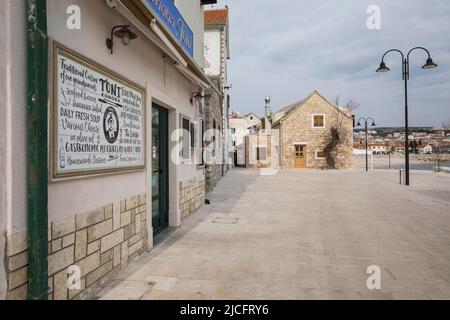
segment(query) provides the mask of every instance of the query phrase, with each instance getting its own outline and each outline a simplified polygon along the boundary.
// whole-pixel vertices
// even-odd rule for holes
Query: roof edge
[[[308,101],[315,95],[317,95],[322,99],[329,105],[333,107],[335,109],[340,113],[347,117],[347,118],[352,119],[352,116],[347,114],[342,110],[338,107],[333,104],[328,100],[321,94],[316,90],[315,90],[304,99],[290,105],[281,108],[280,111],[290,106],[294,106],[290,109],[289,109],[285,115],[275,122],[274,121],[273,125],[276,125],[287,119],[290,115],[292,111],[296,110],[302,106]]]

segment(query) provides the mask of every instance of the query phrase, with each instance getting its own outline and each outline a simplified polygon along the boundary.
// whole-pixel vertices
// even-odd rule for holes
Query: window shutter
[[[198,129],[196,124],[192,123],[191,124],[191,148],[198,148],[198,136],[197,138],[198,133]]]
[[[190,122],[188,119],[184,118],[183,119],[183,150],[182,155],[183,153],[183,159],[189,159],[190,157],[190,150],[189,146],[190,140],[189,134],[190,136]]]

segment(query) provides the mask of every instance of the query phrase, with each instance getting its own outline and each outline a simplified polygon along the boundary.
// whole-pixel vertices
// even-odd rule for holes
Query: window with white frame
[[[316,159],[326,159],[326,156],[324,150],[316,150]]]
[[[323,114],[313,114],[312,117],[312,122],[313,128],[324,128],[325,126],[325,115]]]

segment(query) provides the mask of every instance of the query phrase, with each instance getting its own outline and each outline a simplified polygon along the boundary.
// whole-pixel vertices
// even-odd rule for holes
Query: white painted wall
[[[132,28],[140,37],[125,48],[119,41],[115,41],[114,56],[106,49],[105,41],[114,25],[129,24],[123,17],[114,10],[109,8],[104,1],[64,0],[47,0],[48,20],[48,36],[147,89],[147,126],[146,130],[147,158],[147,170],[133,173],[126,173],[55,182],[49,183],[49,222],[83,212],[145,192],[148,194],[148,214],[151,215],[151,155],[151,102],[157,101],[170,109],[169,121],[173,130],[178,123],[180,112],[195,119],[196,115],[195,110],[189,101],[191,95],[197,88],[172,66],[164,62],[162,54],[147,38]],[[1,210],[0,217],[4,215],[6,197],[6,221],[8,233],[26,229],[27,225],[26,171],[27,167],[26,156],[26,33],[25,0],[1,0],[1,24],[9,23],[4,17],[10,18],[10,30],[3,28],[3,36],[12,47],[7,49],[2,43],[1,50],[7,52],[0,60],[2,70],[0,84],[2,100],[1,117],[2,125],[0,129],[4,139],[0,145],[1,161],[0,173],[6,177],[0,179]],[[179,214],[178,201],[178,180],[203,175],[203,170],[198,170],[195,165],[171,166],[170,181],[170,214]],[[74,4],[80,6],[82,13],[82,30],[67,30],[66,25],[66,8]],[[11,67],[11,78],[5,77],[4,69]],[[171,222],[180,220],[171,217]],[[3,227],[5,218],[0,218]]]
[[[256,114],[251,113],[241,118],[229,118],[229,123],[230,129],[235,128],[237,133],[231,134],[231,139],[236,142],[236,146],[238,153],[238,160],[240,164],[245,164],[245,143],[244,139],[246,135],[253,133],[248,130],[256,125],[261,125],[261,121]]]
[[[21,229],[27,222],[26,170],[27,144],[27,134],[26,107],[27,102],[26,93],[26,76],[24,71],[27,65],[26,54],[26,43],[25,0],[7,0],[2,2],[1,12],[2,34],[1,57],[0,61],[1,75],[0,85],[3,91],[0,97],[2,124],[1,128],[2,140],[0,147],[1,168],[2,176],[0,180],[0,192],[2,200],[0,206],[1,211],[2,231],[13,232]]]
[[[205,71],[207,75],[218,76],[221,74],[221,48],[220,29],[209,29],[205,31],[205,42],[204,46],[205,56]]]
[[[7,197],[11,194],[8,191],[9,182],[7,173],[8,169],[8,134],[9,128],[7,127],[9,110],[7,109],[8,93],[8,84],[10,65],[6,63],[10,58],[10,30],[9,26],[10,8],[10,0],[5,1],[0,1],[0,15],[2,18],[0,21],[0,30],[4,30],[0,34],[0,56],[4,58],[0,60],[0,97],[3,97],[0,100],[0,135],[2,138],[0,141],[0,258],[4,257],[5,242],[6,224],[8,206]],[[0,300],[5,300],[7,287],[5,266],[0,263]]]
[[[255,114],[251,113],[245,117],[247,129],[248,128],[258,125],[261,125],[262,123],[261,119]]]
[[[194,107],[189,102],[190,95],[196,88],[174,68],[167,64],[164,73],[164,62],[161,52],[154,47],[143,35],[139,34],[138,40],[134,41],[127,47],[122,46],[120,42],[116,40],[114,55],[110,55],[104,44],[106,37],[113,26],[125,23],[122,17],[107,7],[103,1],[95,2],[78,1],[82,8],[83,16],[83,27],[81,31],[69,31],[61,27],[65,21],[65,9],[74,0],[48,0],[48,17],[49,35],[71,48],[76,48],[81,54],[85,55],[142,86],[147,88],[147,144],[147,154],[151,148],[151,99],[157,100],[169,108],[175,108],[176,112],[171,112],[169,116],[179,118],[179,112],[195,120],[196,115]],[[49,215],[51,219],[64,215],[72,215],[74,209],[81,212],[97,207],[99,203],[107,203],[145,192],[151,179],[151,157],[148,156],[147,171],[143,172],[122,174],[82,180],[56,183],[49,186]],[[185,180],[204,173],[193,165],[182,165],[177,167],[177,175],[172,182],[171,197],[175,195],[178,184],[175,180]],[[73,189],[77,191],[77,196],[63,201],[58,201]],[[79,43],[83,43],[86,39],[90,39],[90,45],[80,48]],[[178,211],[178,207],[170,210]]]
[[[236,142],[235,150],[237,151],[238,164],[243,165],[245,164],[245,148],[244,137],[249,134],[249,130],[247,129],[246,120],[241,118],[230,118],[229,123],[230,129],[236,129],[235,133],[231,133],[231,140]]]

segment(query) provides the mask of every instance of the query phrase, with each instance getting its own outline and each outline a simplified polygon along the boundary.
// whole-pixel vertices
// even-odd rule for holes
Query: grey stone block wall
[[[97,291],[107,285],[118,271],[127,267],[129,262],[148,250],[147,209],[146,194],[142,194],[90,211],[74,215],[58,221],[49,222],[48,237],[48,266],[49,300],[79,300],[91,298]],[[7,250],[5,260],[7,271],[7,300],[23,300],[27,299],[28,283],[28,230],[23,230],[7,236]],[[80,271],[80,288],[69,289],[67,285],[68,268],[72,266],[78,266]]]
[[[204,205],[205,199],[205,179],[203,175],[179,183],[180,200],[179,201],[180,204],[181,218],[183,220],[187,218]]]

